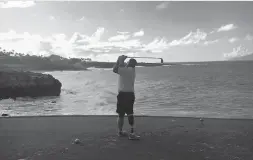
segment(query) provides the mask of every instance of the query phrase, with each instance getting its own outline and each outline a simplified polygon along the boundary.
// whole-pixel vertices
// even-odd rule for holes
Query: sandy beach
[[[114,159],[129,160],[148,160],[152,159],[157,160],[248,160],[253,160],[253,126],[252,120],[218,119],[204,119],[203,125],[198,118],[153,117],[136,117],[136,124],[137,131],[141,136],[141,141],[131,141],[124,137],[117,137],[116,132],[116,116],[50,116],[46,117],[0,117],[0,160],[15,160],[19,159],[32,160],[61,160],[65,159],[78,160],[110,160]],[[76,138],[80,139],[81,144],[72,144]],[[125,129],[128,129],[127,119],[125,122]]]

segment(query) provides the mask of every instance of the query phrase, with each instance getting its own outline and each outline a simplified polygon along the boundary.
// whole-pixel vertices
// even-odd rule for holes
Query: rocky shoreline
[[[56,79],[51,75],[26,71],[19,71],[9,70],[1,71],[0,69],[0,99],[8,99],[10,98],[15,99],[18,97],[31,97],[52,96],[59,96],[61,92],[61,89],[62,85],[60,81]]]

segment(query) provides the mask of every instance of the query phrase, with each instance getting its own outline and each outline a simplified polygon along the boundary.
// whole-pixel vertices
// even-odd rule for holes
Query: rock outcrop
[[[29,72],[19,71],[0,71],[0,99],[5,99],[12,98],[14,99],[18,97],[30,97],[51,96],[59,96],[61,92],[61,87],[62,85],[60,81],[56,79],[51,75],[47,74]]]

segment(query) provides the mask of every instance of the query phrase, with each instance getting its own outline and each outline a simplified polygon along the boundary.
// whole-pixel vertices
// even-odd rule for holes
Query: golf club
[[[156,59],[161,59],[161,63],[163,63],[163,58],[150,57],[126,57],[129,58],[143,58]]]

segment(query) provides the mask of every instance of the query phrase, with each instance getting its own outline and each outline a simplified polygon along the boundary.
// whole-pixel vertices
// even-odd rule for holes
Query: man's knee
[[[120,118],[124,118],[125,114],[126,113],[119,113],[118,116]]]

